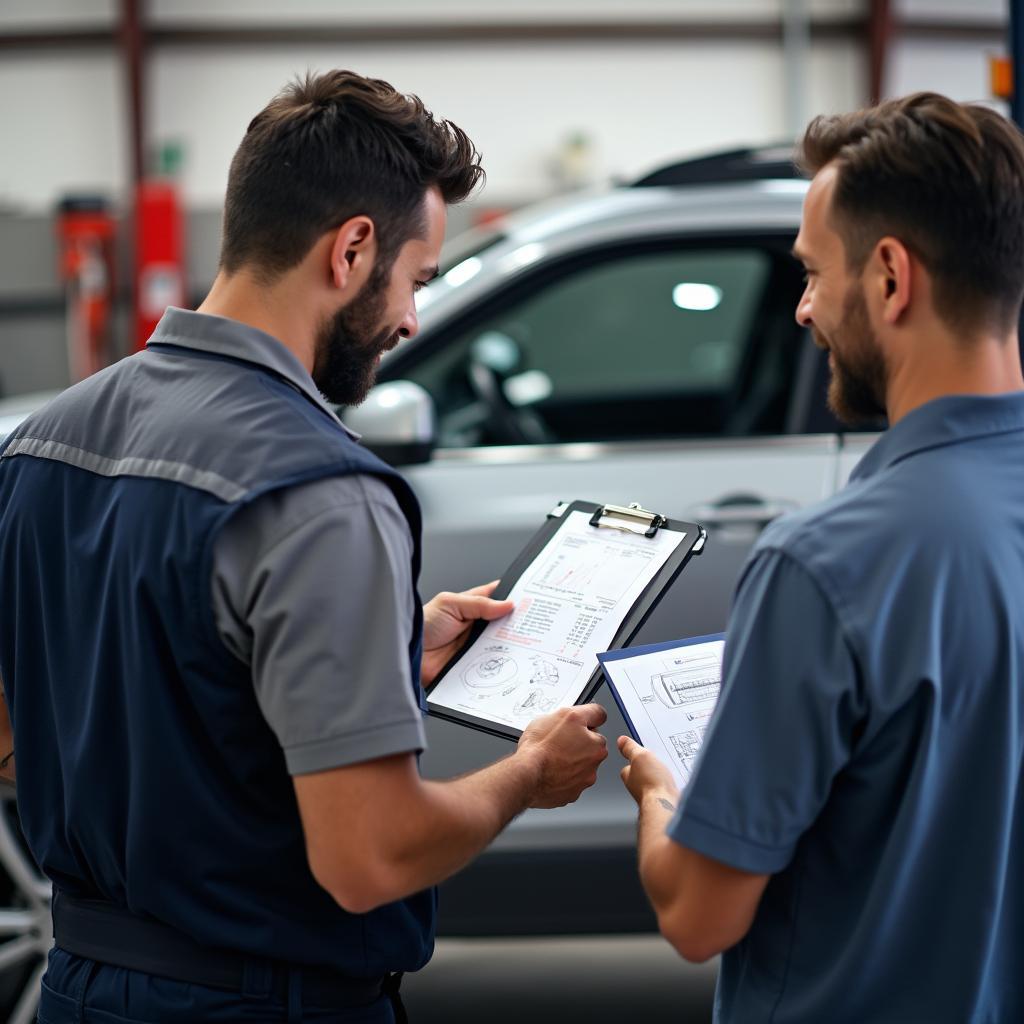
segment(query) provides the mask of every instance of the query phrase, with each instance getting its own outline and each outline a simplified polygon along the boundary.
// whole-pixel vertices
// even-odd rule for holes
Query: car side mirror
[[[414,382],[401,380],[383,383],[373,386],[363,404],[345,409],[342,418],[347,427],[361,435],[361,443],[391,465],[398,466],[428,462],[437,441],[435,409],[430,395],[424,388]]]

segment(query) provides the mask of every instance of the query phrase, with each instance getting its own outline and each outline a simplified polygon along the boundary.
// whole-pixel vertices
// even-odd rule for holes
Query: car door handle
[[[732,494],[713,502],[695,506],[690,509],[690,514],[697,523],[711,527],[719,527],[737,525],[754,525],[762,527],[776,518],[798,507],[796,502],[777,499],[764,499],[757,495],[743,494]]]

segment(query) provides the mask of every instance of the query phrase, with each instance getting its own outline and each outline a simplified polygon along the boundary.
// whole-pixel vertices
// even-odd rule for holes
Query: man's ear
[[[330,261],[329,278],[334,287],[342,291],[348,289],[358,290],[365,281],[374,262],[377,248],[375,226],[371,218],[364,215],[358,215],[347,220],[335,230],[334,238],[330,248]]]
[[[886,236],[878,241],[869,260],[869,280],[882,321],[887,324],[896,324],[910,305],[912,294],[912,258],[906,246],[897,238]]]

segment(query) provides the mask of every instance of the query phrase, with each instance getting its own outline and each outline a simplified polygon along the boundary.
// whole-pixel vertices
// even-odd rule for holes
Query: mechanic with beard
[[[696,768],[681,800],[665,767],[625,736],[623,781],[640,806],[639,870],[665,935],[687,959],[702,960],[723,951],[715,1009],[716,1021],[827,1024],[992,1023],[1024,1021],[1024,788],[1020,782],[1024,755],[1024,397],[1017,329],[1024,277],[1024,143],[1016,127],[992,110],[921,93],[852,115],[816,118],[802,140],[803,163],[813,175],[794,252],[808,275],[796,318],[831,355],[830,405],[850,424],[885,413],[890,424],[836,496],[771,524],[760,537],[739,583],[728,629],[721,695]]]
[[[466,134],[385,83],[338,71],[294,83],[255,116],[234,158],[228,178],[220,272],[198,312],[169,308],[144,351],[70,389],[15,431],[0,456],[0,667],[14,731],[19,807],[28,846],[54,887],[55,944],[43,982],[41,1021],[391,1021],[402,1016],[396,978],[427,963],[432,950],[436,883],[467,864],[524,808],[565,805],[591,784],[606,753],[600,706],[564,710],[530,724],[511,757],[448,783],[420,779],[416,753],[424,748],[423,689],[464,639],[472,621],[507,615],[512,605],[489,599],[490,586],[418,604],[419,514],[414,496],[396,472],[356,444],[324,401],[348,405],[364,398],[381,352],[417,332],[414,291],[436,273],[448,204],[465,198],[482,172]]]

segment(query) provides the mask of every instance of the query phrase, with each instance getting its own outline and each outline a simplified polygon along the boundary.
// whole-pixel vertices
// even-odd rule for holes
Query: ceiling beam
[[[146,138],[144,116],[144,53],[146,42],[140,9],[141,0],[121,0],[122,19],[119,33],[124,66],[129,126],[129,143],[131,159],[132,179],[138,185],[145,173]]]
[[[519,42],[589,43],[594,42],[677,42],[746,43],[783,41],[783,21],[624,20],[620,22],[494,22],[321,24],[237,25],[161,24],[147,26],[142,35],[147,46],[252,46],[368,44],[421,45],[425,43],[464,44]],[[1005,22],[985,20],[904,19],[892,21],[892,31],[902,39],[932,39],[1004,43],[1007,30]],[[48,32],[0,32],[0,49],[20,51],[66,48],[90,48],[117,45],[117,28],[87,28]],[[860,41],[870,29],[871,18],[863,16],[810,20],[810,32],[814,41]]]
[[[876,106],[882,99],[887,65],[887,58],[890,51],[893,37],[893,23],[891,13],[890,0],[871,0],[868,31],[869,71],[869,103]]]

